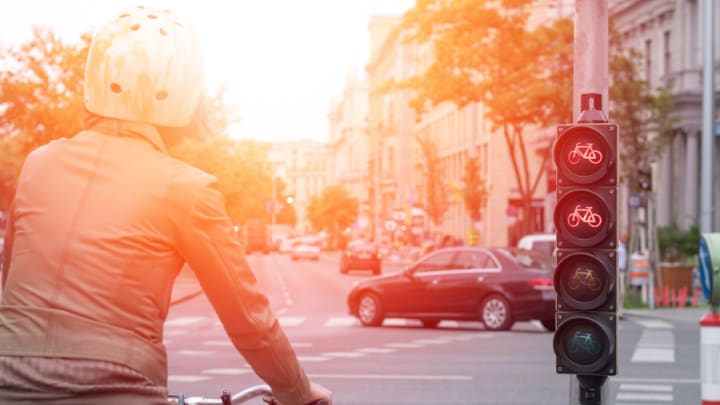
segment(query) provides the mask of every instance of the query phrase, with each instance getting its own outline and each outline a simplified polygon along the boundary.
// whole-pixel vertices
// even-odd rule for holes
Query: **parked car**
[[[401,272],[371,278],[357,282],[349,294],[347,301],[350,314],[359,318],[364,326],[379,326],[386,317],[395,317],[419,319],[425,327],[434,327],[442,320],[480,320],[488,330],[509,330],[515,321],[539,320],[546,329],[552,331],[555,327],[554,313],[555,301],[555,292],[553,288],[553,268],[544,261],[545,256],[534,252],[512,248],[451,247],[437,250],[424,256]]]
[[[320,252],[320,248],[319,244],[317,240],[313,238],[298,238],[295,242],[292,249],[291,254],[292,260],[306,259],[315,260],[319,260]]]
[[[518,243],[518,248],[537,251],[545,254],[551,256],[555,254],[556,246],[556,233],[540,233],[538,234],[531,234],[523,236]]]
[[[340,265],[340,273],[345,274],[349,271],[358,269],[371,270],[373,274],[380,274],[382,265],[382,256],[377,245],[371,242],[361,240],[350,242],[347,246],[342,255]]]

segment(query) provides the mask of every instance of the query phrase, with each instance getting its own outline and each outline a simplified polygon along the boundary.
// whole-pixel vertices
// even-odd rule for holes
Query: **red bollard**
[[[678,303],[680,308],[685,308],[687,303],[688,289],[688,287],[682,287],[679,292]]]
[[[720,405],[720,375],[717,371],[720,366],[720,314],[706,314],[700,321],[700,346],[701,392],[702,405]]]

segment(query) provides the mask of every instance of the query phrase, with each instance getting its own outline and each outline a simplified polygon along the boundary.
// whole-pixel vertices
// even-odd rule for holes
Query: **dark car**
[[[515,321],[539,320],[546,329],[552,331],[555,327],[554,313],[555,295],[551,262],[534,252],[511,248],[451,247],[431,252],[401,272],[367,279],[356,283],[348,297],[349,314],[357,316],[364,326],[379,326],[386,317],[395,317],[419,319],[425,327],[434,327],[442,320],[469,320],[482,321],[488,330],[509,330]]]
[[[382,266],[382,256],[377,245],[371,242],[361,241],[353,241],[348,244],[342,255],[340,265],[340,273],[345,274],[350,270],[362,269],[367,270],[371,270],[373,274],[380,274]]]

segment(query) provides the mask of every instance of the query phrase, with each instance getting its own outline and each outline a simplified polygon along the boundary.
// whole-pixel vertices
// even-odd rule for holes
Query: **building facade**
[[[295,230],[302,234],[310,232],[312,228],[307,216],[307,209],[312,198],[321,194],[325,187],[327,159],[326,145],[321,142],[305,140],[287,141],[273,143],[269,152],[269,159],[273,166],[276,176],[281,177],[287,186],[286,194],[292,196],[297,220]]]
[[[610,14],[620,35],[624,47],[634,48],[643,54],[644,62],[643,77],[650,82],[652,88],[670,82],[674,103],[674,114],[680,118],[673,132],[671,141],[664,149],[660,159],[653,164],[653,173],[657,226],[665,226],[675,223],[681,227],[686,228],[699,221],[700,205],[700,157],[702,114],[703,60],[704,1],[700,0],[617,0],[611,2]],[[720,30],[717,23],[720,19],[720,6],[716,1],[715,10],[714,48],[715,84],[720,83]],[[714,229],[720,228],[719,210],[720,206],[720,165],[715,164],[714,183]],[[715,143],[715,157],[720,156],[720,146],[716,124]],[[715,108],[720,108],[717,89],[715,93]],[[715,123],[719,114],[715,111]]]

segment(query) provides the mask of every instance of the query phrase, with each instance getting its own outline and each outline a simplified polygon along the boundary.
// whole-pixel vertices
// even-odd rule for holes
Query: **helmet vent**
[[[140,26],[140,24],[136,24],[132,26],[131,25],[131,30],[135,31],[139,30]]]
[[[111,83],[110,87],[112,92],[118,94],[122,91],[122,89],[120,85],[116,83]]]
[[[131,15],[127,13],[124,14],[122,14],[118,17],[120,18],[123,18],[128,17]]]
[[[153,14],[150,14],[146,16],[150,19],[156,19],[157,17],[157,16]]]
[[[168,92],[166,91],[160,91],[156,93],[156,99],[159,100],[165,100],[168,96]]]

